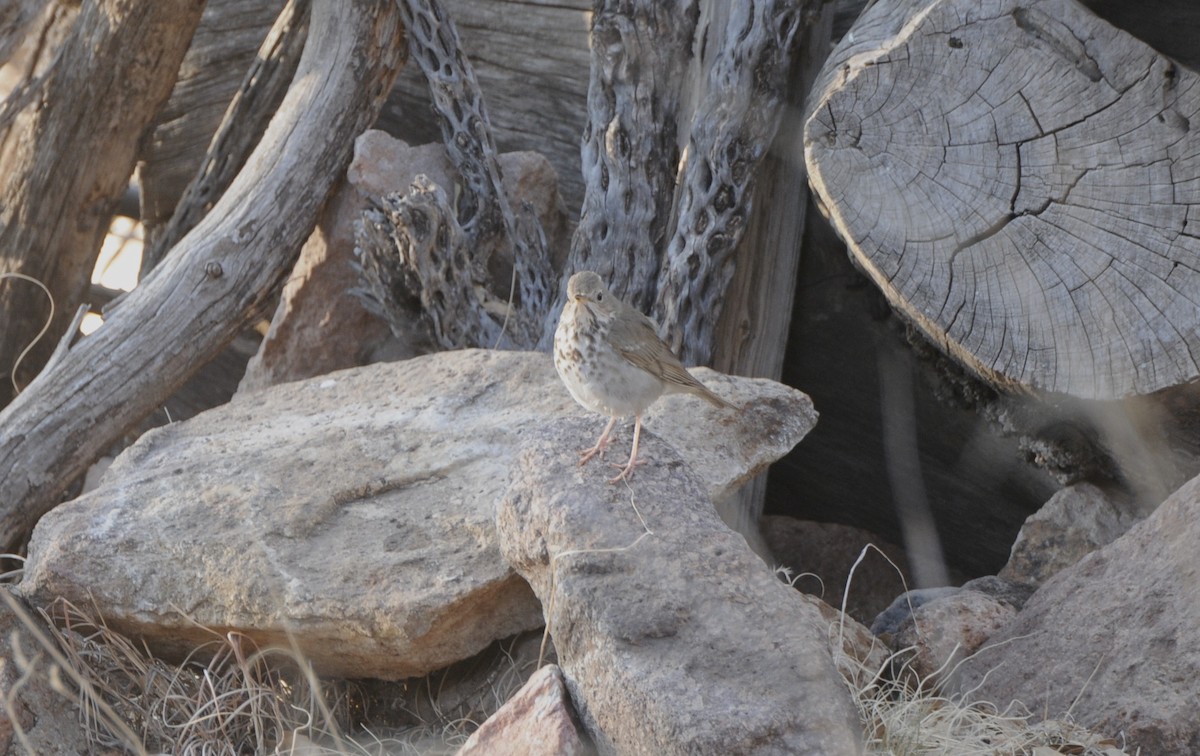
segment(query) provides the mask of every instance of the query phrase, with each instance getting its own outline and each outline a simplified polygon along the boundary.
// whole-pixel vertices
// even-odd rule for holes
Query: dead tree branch
[[[39,516],[57,504],[72,481],[124,431],[153,410],[248,323],[287,276],[303,243],[314,227],[319,209],[349,163],[355,137],[372,123],[404,57],[398,12],[393,0],[315,0],[308,41],[295,80],[253,155],[211,212],[164,259],[152,277],[134,290],[106,324],[68,352],[54,370],[40,375],[0,416],[0,548],[18,550]]]

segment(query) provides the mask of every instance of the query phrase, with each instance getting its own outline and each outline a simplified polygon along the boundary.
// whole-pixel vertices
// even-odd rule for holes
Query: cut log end
[[[1200,189],[1197,139],[1189,129],[1200,115],[1200,91],[1191,73],[1072,3],[1003,1],[985,14],[967,0],[882,0],[864,14],[825,64],[805,121],[805,156],[813,186],[854,258],[897,310],[946,352],[998,388],[1104,399],[1146,394],[1200,378]]]

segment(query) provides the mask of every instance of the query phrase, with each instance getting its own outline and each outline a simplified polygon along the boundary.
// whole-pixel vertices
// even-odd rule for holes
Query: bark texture
[[[592,59],[588,99],[588,120],[583,132],[582,167],[586,187],[581,215],[568,263],[568,273],[587,268],[598,272],[615,295],[646,312],[654,301],[662,250],[668,238],[672,199],[679,158],[680,107],[701,6],[696,0],[600,1],[594,12],[590,39]],[[552,337],[557,315],[555,311],[546,326],[547,339]],[[565,275],[559,299],[565,298]]]
[[[593,6],[592,0],[562,0],[550,4],[525,0],[443,0],[442,5],[454,22],[482,92],[486,93],[491,124],[499,151],[538,151],[545,155],[558,171],[563,197],[571,212],[577,213],[583,192],[583,181],[580,171],[580,133],[585,122],[588,75],[588,19]],[[415,65],[402,72],[378,126],[414,146],[438,141],[442,135],[438,120],[429,116],[431,99],[425,74]]]
[[[252,66],[260,68],[272,61],[270,48],[260,50],[260,45],[285,4],[284,0],[207,0],[192,42],[181,64],[178,79],[170,98],[162,109],[139,156],[138,175],[141,192],[141,216],[149,249],[143,256],[142,272],[148,272],[166,249],[174,243],[159,243],[164,225],[170,220],[181,197],[204,160],[207,149],[230,103]],[[269,106],[272,113],[289,82],[285,79],[278,98]],[[230,169],[234,174],[241,167],[241,161],[234,160]],[[296,65],[292,58],[288,77]],[[255,135],[260,137],[264,122]]]
[[[779,124],[793,52],[792,41],[800,23],[802,4],[782,0],[752,3],[712,3],[708,44],[701,48],[716,50],[710,63],[702,52],[699,58],[706,86],[696,105],[679,168],[671,238],[658,273],[654,314],[666,332],[667,342],[686,364],[711,363],[717,326],[727,288],[733,273],[733,253],[745,230],[759,166],[774,138]]]
[[[186,87],[178,87],[154,133],[154,140],[139,166],[142,189],[142,220],[146,225],[147,241],[141,265],[142,277],[149,273],[172,247],[203,218],[244,165],[279,106],[291,82],[304,47],[311,4],[309,0],[291,0],[284,5],[243,74],[234,64],[211,67],[203,73],[185,68],[190,75]],[[203,40],[208,56],[232,43],[226,39],[216,44],[208,33]],[[240,77],[241,82],[229,97],[225,97],[225,84]],[[225,73],[225,78],[213,77],[212,68]],[[205,103],[206,95],[217,100]],[[209,23],[220,26],[219,19]],[[195,44],[189,54],[196,53]]]
[[[367,212],[358,248],[371,297],[382,310],[390,309],[389,295],[407,289],[418,298],[432,323],[434,335],[444,348],[513,346],[526,349],[536,345],[551,296],[552,277],[544,234],[531,207],[514,208],[504,189],[498,153],[483,95],[454,25],[445,7],[436,0],[411,0],[400,5],[411,43],[413,58],[425,75],[448,159],[457,175],[453,199],[426,177],[418,177],[407,194],[394,193],[383,199],[381,208]],[[511,266],[496,265],[502,257],[512,262]],[[495,296],[502,289],[508,296]]]
[[[582,156],[587,189],[566,272],[593,269],[609,282],[613,292],[643,311],[653,310],[669,343],[691,364],[711,362],[718,316],[732,272],[731,256],[745,228],[754,176],[776,132],[794,49],[792,44],[805,3],[781,2],[734,4],[707,2],[669,3],[601,4],[594,16],[591,41],[593,61]],[[560,307],[553,307],[547,320],[541,344],[550,343]]]
[[[86,291],[96,255],[117,202],[124,191],[134,164],[138,140],[168,96],[203,7],[201,0],[87,0],[57,58],[22,109],[0,135],[0,272],[20,272],[47,284],[57,303],[49,335],[21,363],[17,382],[27,384],[48,357]],[[42,293],[31,286],[0,287],[0,370],[8,375],[20,354],[44,325],[48,312]],[[12,399],[12,385],[7,380],[0,384],[0,406]]]
[[[55,505],[70,482],[124,430],[154,408],[252,319],[287,275],[303,242],[313,229],[319,209],[348,163],[355,136],[372,122],[404,56],[397,9],[390,0],[315,1],[309,37],[294,83],[254,154],[209,215],[166,257],[154,274],[131,293],[104,326],[69,351],[54,368],[41,376],[0,415],[0,537],[6,550],[18,549],[39,515]]]
[[[856,261],[899,311],[944,351],[999,388],[1057,392],[1090,399],[1114,399],[1180,385],[1200,377],[1200,232],[1200,145],[1191,129],[1200,114],[1200,87],[1194,74],[1095,17],[1072,0],[1002,1],[983,6],[964,0],[881,0],[869,9],[830,57],[810,103],[805,138],[810,178]]]

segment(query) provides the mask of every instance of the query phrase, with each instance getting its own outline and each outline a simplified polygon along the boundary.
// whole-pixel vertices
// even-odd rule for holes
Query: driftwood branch
[[[148,243],[143,251],[141,274],[144,278],[173,246],[203,218],[240,170],[263,134],[271,117],[277,110],[291,82],[304,47],[311,2],[307,0],[288,0],[259,48],[214,133],[196,173],[180,195],[175,195],[166,187],[167,177],[160,175],[171,168],[157,163],[185,162],[176,156],[176,160],[156,160],[153,187],[144,186],[142,196],[143,221],[146,225]],[[142,163],[143,184],[147,183],[146,164]],[[169,218],[164,224],[159,216],[166,212]]]
[[[88,288],[95,256],[133,168],[139,138],[170,93],[180,61],[200,17],[202,5],[192,0],[87,0],[54,62],[24,106],[0,136],[0,271],[20,272],[44,282],[54,295],[57,307],[50,339],[42,342],[22,364],[22,382],[27,382],[47,358]],[[47,312],[28,287],[2,287],[0,291],[0,369],[5,374],[42,326]],[[0,384],[0,406],[11,398],[6,384]]]
[[[393,0],[316,0],[309,36],[296,78],[252,157],[213,209],[99,330],[76,345],[53,371],[40,375],[0,416],[0,546],[7,550],[19,549],[39,516],[56,504],[73,479],[127,428],[152,411],[198,367],[219,352],[258,312],[287,275],[326,198],[348,164],[355,136],[372,122],[404,55],[398,16]]]

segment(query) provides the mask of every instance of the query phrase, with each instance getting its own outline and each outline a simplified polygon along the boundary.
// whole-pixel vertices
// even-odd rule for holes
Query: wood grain
[[[20,366],[19,379],[23,386],[35,375],[66,328],[90,281],[90,274],[114,208],[125,189],[134,164],[139,137],[170,93],[180,61],[199,19],[202,3],[192,0],[90,0],[84,3],[58,55],[14,119],[5,123],[0,138],[0,272],[18,272],[38,279],[48,286],[56,301],[56,314],[49,334]],[[44,325],[48,313],[42,292],[32,286],[0,286],[0,371],[7,377],[0,385],[0,407],[10,400],[13,388],[6,379],[20,354]]]
[[[1068,0],[974,2],[965,0],[881,0],[866,11],[830,58],[810,102],[804,140],[811,181],[857,262],[897,309],[947,352],[1000,388],[1056,392],[1097,399],[1120,398],[1186,383],[1200,376],[1200,309],[1200,144],[1191,129],[1200,114],[1200,92],[1196,76]]]
[[[160,112],[139,156],[139,177],[142,207],[141,218],[146,228],[146,239],[153,245],[173,213],[188,184],[195,176],[205,158],[207,148],[229,105],[254,61],[259,47],[284,5],[283,0],[207,0],[200,22],[180,66],[178,77],[170,98]],[[147,272],[158,262],[149,255],[143,261],[142,272]]]

